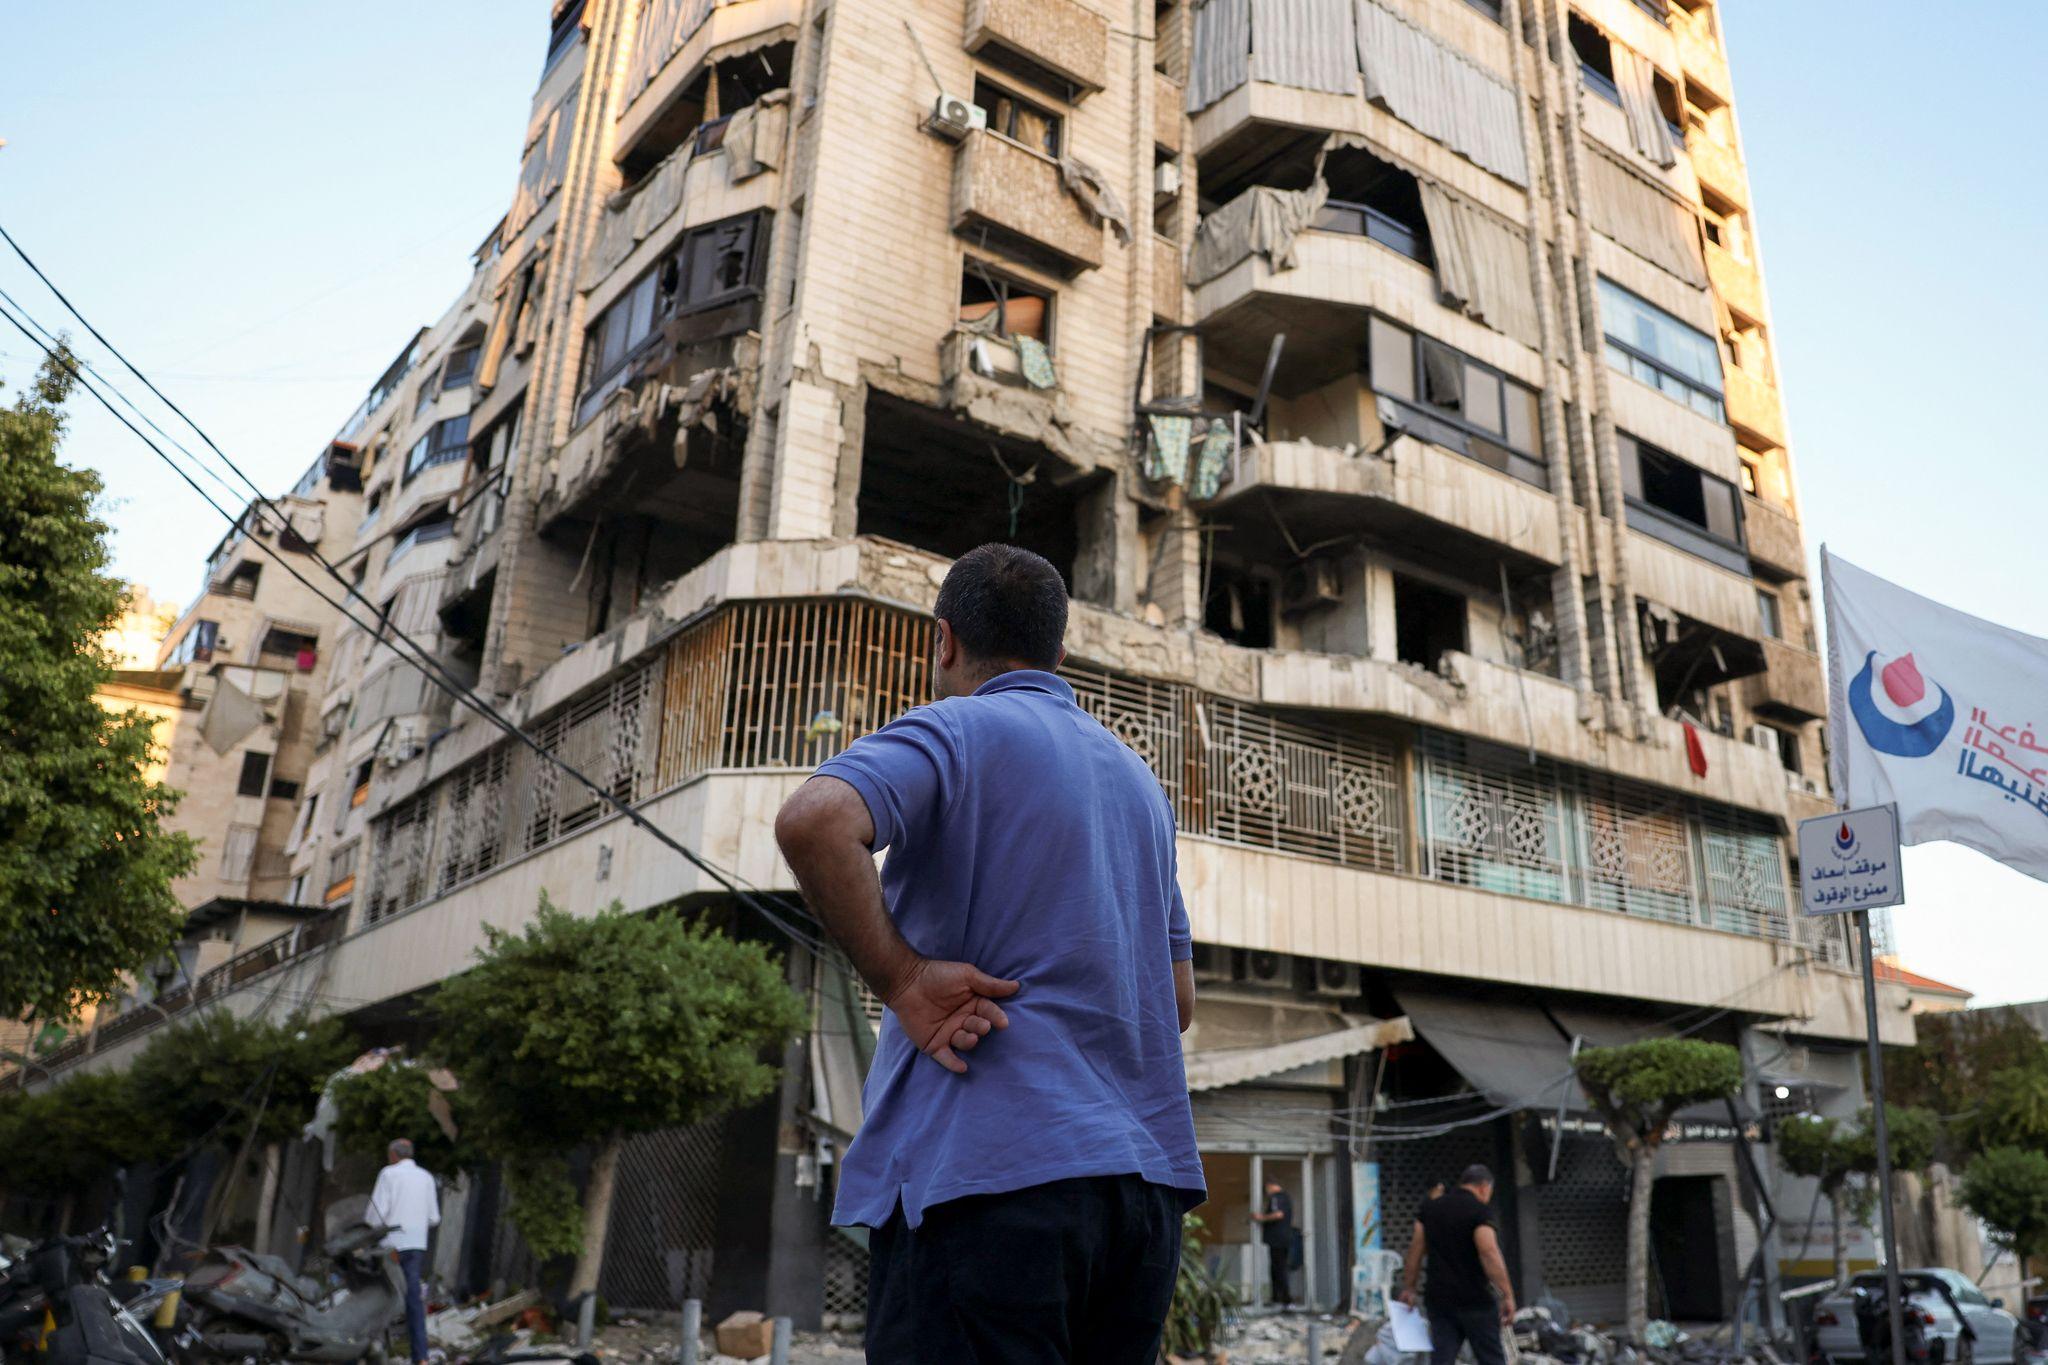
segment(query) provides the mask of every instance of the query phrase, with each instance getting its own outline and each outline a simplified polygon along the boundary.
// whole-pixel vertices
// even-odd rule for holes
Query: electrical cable
[[[417,653],[416,658],[393,646],[399,658],[420,671],[428,680],[584,787],[599,800],[697,867],[789,938],[829,959],[840,959],[836,948],[778,915],[733,876],[652,823],[646,817],[549,750],[470,689],[444,676],[445,670],[410,637],[394,626],[388,633]],[[36,345],[169,466],[233,527],[240,519],[219,504],[196,480],[128,418],[59,351],[43,344],[29,327],[3,307],[0,315]],[[303,586],[356,627],[379,634],[296,569],[281,553],[260,539],[251,541]],[[341,580],[365,606],[377,611],[353,586]]]

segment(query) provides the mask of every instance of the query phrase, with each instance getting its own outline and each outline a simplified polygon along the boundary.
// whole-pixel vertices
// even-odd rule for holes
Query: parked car
[[[1930,1359],[1945,1365],[2010,1365],[2020,1359],[2024,1342],[2019,1320],[2004,1308],[2002,1300],[1989,1298],[1966,1276],[1943,1267],[1902,1270],[1909,1342],[1924,1337]],[[1885,1277],[1880,1271],[1854,1275],[1848,1289],[1826,1295],[1815,1307],[1814,1323],[1817,1349],[1833,1365],[1865,1361],[1867,1355],[1858,1320],[1859,1302],[1884,1307]]]

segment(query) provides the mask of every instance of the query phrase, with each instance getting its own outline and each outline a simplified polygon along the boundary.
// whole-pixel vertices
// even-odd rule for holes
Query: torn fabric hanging
[[[1145,447],[1142,473],[1150,480],[1180,483],[1186,481],[1193,421],[1191,416],[1153,413],[1148,415],[1150,434]]]
[[[1309,189],[1294,191],[1256,185],[1205,217],[1198,228],[1187,272],[1187,284],[1198,287],[1222,275],[1252,254],[1265,257],[1275,271],[1294,266],[1294,243],[1299,234],[1312,226],[1327,200],[1328,188],[1319,178]]]
[[[1212,418],[1199,450],[1194,457],[1192,476],[1188,484],[1189,497],[1196,500],[1207,500],[1215,497],[1220,490],[1224,473],[1236,448],[1231,427],[1220,418]]]
[[[1057,376],[1046,346],[1037,337],[1017,336],[1011,340],[1018,354],[1021,372],[1028,386],[1040,390],[1049,390],[1057,386]]]
[[[201,722],[201,736],[217,755],[225,755],[243,739],[266,721],[266,711],[257,699],[223,677],[217,681],[215,692],[209,700]]]
[[[1372,0],[1357,0],[1356,35],[1365,97],[1432,138],[1514,184],[1528,185],[1528,171],[1516,100],[1511,89],[1451,49]]]
[[[1108,223],[1120,242],[1128,244],[1130,240],[1130,223],[1124,209],[1100,171],[1086,163],[1070,157],[1062,157],[1058,163],[1062,185],[1096,221]]]
[[[1416,177],[1434,253],[1439,295],[1443,302],[1533,348],[1540,345],[1539,324],[1529,272],[1526,236],[1519,230],[1424,177]]]
[[[1677,155],[1671,132],[1658,103],[1654,83],[1654,68],[1648,60],[1620,42],[1610,42],[1613,71],[1633,144],[1637,151],[1662,169],[1676,165]]]
[[[1591,225],[1637,255],[1661,267],[1698,289],[1708,284],[1696,213],[1588,138],[1581,143],[1586,176],[1587,208]]]

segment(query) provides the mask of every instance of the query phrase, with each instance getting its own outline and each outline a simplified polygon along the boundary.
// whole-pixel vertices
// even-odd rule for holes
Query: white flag
[[[2027,636],[1921,597],[1833,556],[1824,549],[1822,566],[1828,636],[1832,773],[1836,795],[1848,809],[1896,802],[1904,844],[1945,840],[1961,843],[2039,879],[2048,880],[2048,640]]]

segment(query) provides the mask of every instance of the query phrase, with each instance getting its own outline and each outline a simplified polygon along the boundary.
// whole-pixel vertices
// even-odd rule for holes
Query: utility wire
[[[698,868],[790,939],[832,960],[841,957],[834,946],[802,929],[768,907],[758,895],[742,886],[737,878],[659,828],[625,802],[555,754],[462,683],[449,678],[439,663],[400,629],[385,623],[389,633],[415,653],[410,655],[394,646],[400,658],[420,671],[428,680],[584,787],[591,794]],[[115,406],[62,352],[41,342],[27,325],[3,307],[0,315],[36,345],[170,467],[232,526],[240,521],[209,494],[196,480]],[[293,578],[359,628],[379,634],[303,574],[283,554],[258,537],[251,540]],[[349,582],[314,555],[356,598],[375,613],[376,609]]]

